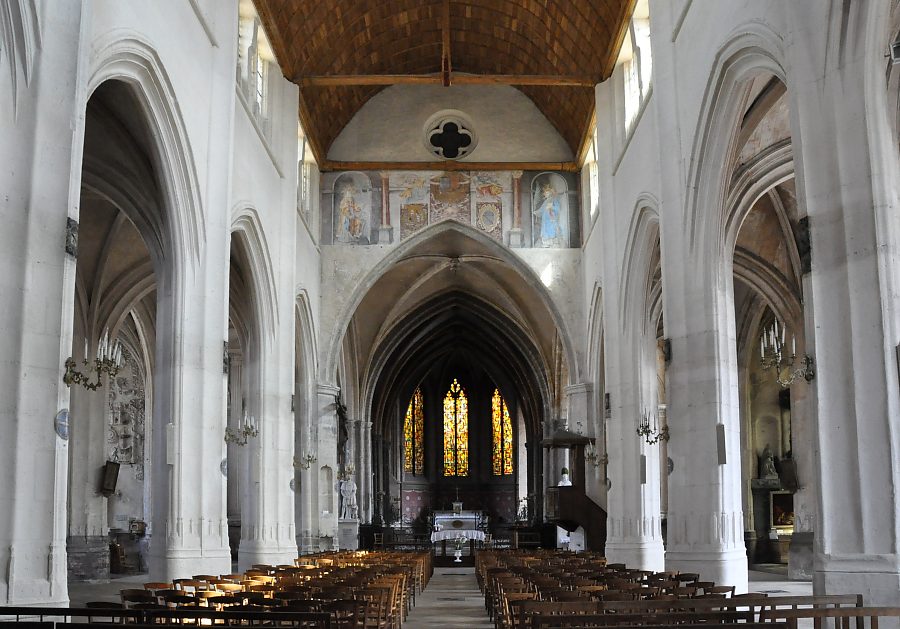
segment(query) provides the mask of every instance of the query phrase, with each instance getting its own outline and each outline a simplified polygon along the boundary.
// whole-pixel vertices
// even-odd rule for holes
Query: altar
[[[435,559],[438,565],[449,565],[455,548],[455,541],[461,537],[465,538],[463,549],[463,565],[473,565],[474,551],[476,542],[480,543],[485,540],[485,532],[479,528],[484,520],[482,511],[434,511],[434,529],[431,535],[431,542],[440,546],[435,548]]]
[[[435,531],[472,531],[477,530],[482,518],[482,512],[472,510],[468,511],[434,511],[434,525]]]

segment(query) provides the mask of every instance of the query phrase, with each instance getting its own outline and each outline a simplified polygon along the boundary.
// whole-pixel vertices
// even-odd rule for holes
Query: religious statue
[[[572,483],[569,477],[569,471],[567,467],[563,467],[561,471],[561,479],[557,486],[572,486]]]
[[[338,422],[337,451],[338,463],[339,467],[344,468],[349,456],[349,432],[347,408],[342,401],[339,393],[335,401],[336,411]]]
[[[341,504],[340,519],[358,519],[358,510],[356,494],[357,492],[357,486],[351,475],[348,475],[346,479],[341,482],[340,490],[341,498]]]
[[[775,467],[774,458],[772,451],[768,443],[767,443],[761,454],[760,460],[759,477],[766,479],[777,479],[779,476]]]

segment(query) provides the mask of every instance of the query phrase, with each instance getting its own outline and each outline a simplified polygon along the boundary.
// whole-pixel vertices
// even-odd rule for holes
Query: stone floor
[[[465,628],[470,629],[493,628],[493,623],[489,620],[484,604],[484,599],[477,585],[473,568],[437,568],[424,593],[417,597],[416,605],[403,624],[403,629],[422,629],[442,626],[447,629]]]

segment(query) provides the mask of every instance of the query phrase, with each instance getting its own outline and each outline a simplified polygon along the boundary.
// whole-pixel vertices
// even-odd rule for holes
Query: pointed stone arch
[[[162,62],[152,45],[134,32],[116,30],[99,39],[92,55],[92,63],[83,101],[85,105],[93,93],[101,84],[111,80],[121,81],[130,86],[155,139],[154,146],[159,174],[159,180],[166,202],[165,211],[172,224],[166,236],[166,243],[178,267],[182,267],[189,261],[198,262],[203,254],[205,233],[205,216],[191,143],[174,89]]]
[[[278,322],[278,301],[270,251],[258,212],[252,206],[239,204],[232,213],[231,234],[232,239],[238,239],[245,252],[253,284],[251,294],[254,309],[259,322],[261,342],[274,343]]]
[[[626,241],[625,260],[619,280],[620,291],[620,326],[624,332],[628,320],[640,314],[647,302],[646,283],[649,263],[660,235],[659,204],[655,197],[647,192],[639,196],[636,202]],[[640,287],[635,284],[641,282]]]
[[[734,153],[737,149],[739,122],[746,108],[747,92],[740,87],[753,75],[764,71],[773,75],[787,85],[782,37],[767,26],[758,22],[740,24],[726,40],[716,55],[704,92],[701,109],[691,147],[691,169],[688,175],[688,195],[684,210],[684,219],[691,251],[703,246],[704,272],[716,271],[715,259],[724,253],[724,224],[723,207],[730,179]]]
[[[416,248],[451,232],[456,232],[470,238],[489,251],[494,258],[507,264],[536,296],[547,310],[558,330],[571,379],[576,382],[580,380],[582,370],[572,338],[570,327],[552,296],[533,269],[506,247],[475,228],[453,221],[442,221],[419,232],[402,243],[381,260],[355,287],[347,304],[336,320],[333,333],[326,346],[319,347],[325,353],[320,362],[322,378],[334,378],[344,336],[353,317],[364,298],[381,277],[396,264],[404,259]]]

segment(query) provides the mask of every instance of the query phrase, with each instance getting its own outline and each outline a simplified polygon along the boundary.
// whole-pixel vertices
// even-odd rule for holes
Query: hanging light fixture
[[[231,427],[226,427],[224,441],[228,444],[239,446],[244,446],[248,443],[249,439],[258,436],[258,429],[255,420],[252,416],[248,416],[245,411],[244,416],[239,419],[237,430]]]
[[[317,461],[317,457],[310,453],[305,453],[303,456],[294,456],[294,468],[306,470],[310,469],[311,465]]]
[[[668,442],[670,437],[667,424],[660,429],[658,425],[656,415],[648,411],[643,411],[636,433],[645,440],[648,445],[653,445],[657,443],[661,440]]]
[[[795,368],[796,356],[796,336],[792,334],[788,335],[784,324],[775,319],[772,324],[764,329],[760,341],[760,364],[763,370],[774,369],[776,380],[781,387],[785,388],[789,387],[801,376],[809,383],[815,376],[814,361],[807,353],[802,356],[802,366]],[[790,353],[786,353],[786,339],[790,336]]]
[[[585,453],[584,457],[586,462],[594,467],[598,467],[608,463],[608,456],[605,452],[602,456],[598,454],[592,442],[585,446]]]
[[[70,387],[74,384],[79,384],[91,391],[97,390],[102,384],[102,374],[106,373],[111,377],[115,377],[123,365],[123,348],[118,338],[110,344],[108,328],[98,342],[96,358],[92,361],[88,361],[88,342],[85,338],[83,367],[87,368],[82,372],[77,369],[77,363],[71,356],[66,360],[65,365],[66,370],[63,376],[63,382]]]

